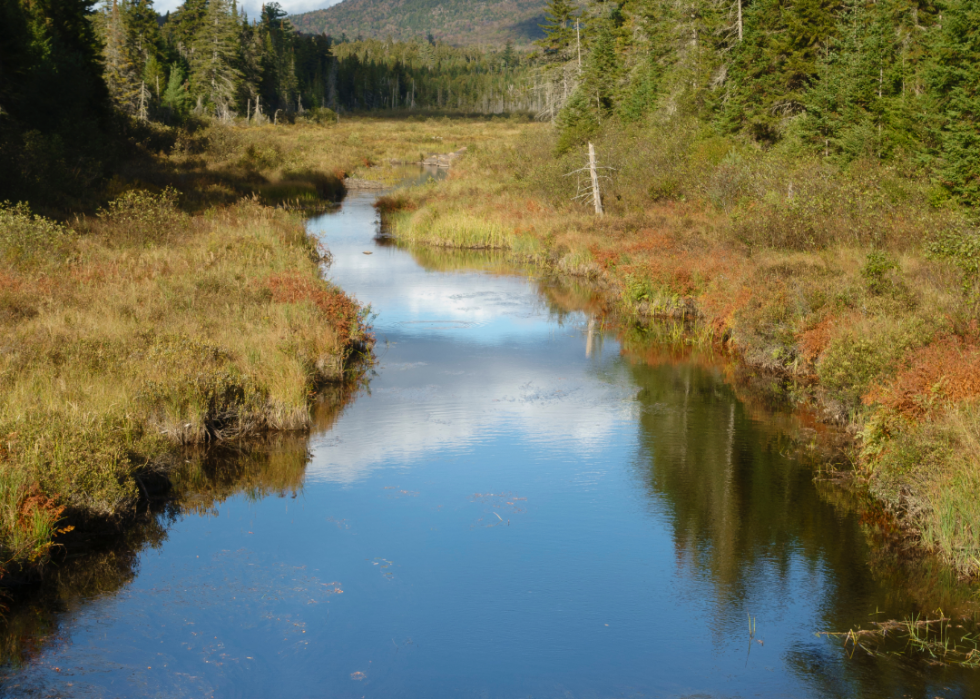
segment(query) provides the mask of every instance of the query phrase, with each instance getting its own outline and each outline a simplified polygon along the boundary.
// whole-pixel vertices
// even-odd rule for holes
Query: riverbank
[[[351,357],[370,348],[364,308],[320,276],[323,254],[296,215],[247,201],[191,217],[175,207],[172,189],[156,195],[136,190],[114,201],[102,217],[68,228],[13,207],[0,211],[6,243],[0,309],[4,332],[0,410],[3,471],[0,498],[0,542],[8,569],[44,564],[57,535],[70,529],[69,521],[123,517],[142,495],[141,475],[170,469],[183,445],[219,443],[267,431],[305,429],[309,423],[310,392],[323,382],[341,380]]]
[[[160,474],[170,474],[187,446],[239,441],[267,432],[307,430],[312,396],[323,383],[343,380],[353,357],[371,352],[367,309],[322,277],[330,253],[305,231],[302,213],[333,209],[345,193],[344,179],[396,178],[396,172],[370,167],[376,163],[418,162],[429,155],[517,130],[516,124],[475,119],[415,119],[354,118],[338,123],[279,126],[205,125],[190,131],[147,125],[128,159],[83,210],[33,212],[28,203],[0,205],[0,387],[0,581],[20,580],[40,572],[73,527],[119,521],[130,516]]]
[[[528,125],[517,139],[501,137],[461,159],[446,183],[401,192],[378,203],[394,236],[405,243],[458,248],[500,249],[549,270],[581,278],[607,295],[618,309],[642,323],[664,316],[692,318],[708,341],[727,344],[749,368],[780,375],[789,398],[816,410],[824,420],[841,424],[855,436],[857,473],[914,538],[967,576],[980,573],[980,419],[980,340],[976,309],[975,234],[966,215],[910,174],[868,163],[841,172],[824,162],[752,151],[735,142],[692,132],[681,125],[626,129],[596,144],[608,178],[603,180],[605,217],[571,201],[580,191],[573,172],[585,163],[580,150],[559,152],[554,133],[544,125]]]

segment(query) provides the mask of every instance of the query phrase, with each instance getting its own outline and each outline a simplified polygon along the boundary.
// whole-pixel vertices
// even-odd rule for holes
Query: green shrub
[[[867,284],[870,293],[877,295],[886,293],[892,289],[894,283],[889,277],[888,273],[898,268],[892,258],[882,251],[874,250],[868,253],[866,261],[861,273]]]
[[[948,230],[941,233],[927,246],[931,257],[949,260],[962,271],[962,287],[965,294],[975,303],[980,301],[980,234],[973,230]]]
[[[8,202],[0,202],[0,260],[15,266],[25,266],[44,262],[63,261],[75,250],[76,238],[72,231],[54,221],[32,214],[25,202],[13,206]]]
[[[817,366],[817,373],[823,386],[836,398],[850,408],[855,408],[873,380],[884,372],[890,361],[890,354],[879,339],[848,333],[832,341]]]
[[[98,216],[103,222],[113,225],[113,238],[133,243],[150,243],[157,244],[170,242],[175,234],[187,226],[187,217],[177,209],[178,194],[175,189],[168,187],[158,195],[144,190],[133,190],[126,192],[111,202],[106,209],[100,209]]]

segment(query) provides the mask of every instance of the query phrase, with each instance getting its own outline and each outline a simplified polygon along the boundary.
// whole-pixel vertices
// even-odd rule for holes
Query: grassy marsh
[[[87,212],[47,212],[52,218],[35,215],[25,203],[0,205],[0,462],[0,577],[39,569],[75,523],[128,517],[158,473],[172,473],[178,449],[234,441],[265,432],[308,430],[314,391],[324,382],[342,380],[350,355],[370,350],[367,310],[321,276],[330,254],[306,233],[298,210],[330,208],[343,195],[345,176],[387,180],[397,176],[397,164],[482,143],[502,132],[517,135],[517,122],[435,118],[382,120],[366,117],[336,123],[249,127],[215,124],[184,132],[149,125],[136,149],[141,153],[122,165]]]

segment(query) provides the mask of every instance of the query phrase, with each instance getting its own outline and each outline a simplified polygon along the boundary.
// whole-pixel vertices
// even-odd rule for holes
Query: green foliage
[[[928,76],[940,117],[938,135],[941,159],[940,170],[949,189],[964,202],[974,205],[980,204],[980,2],[976,0],[956,0],[950,2],[943,16],[942,27],[934,52],[935,62]]]
[[[849,333],[841,337],[835,339],[827,349],[817,366],[817,372],[822,386],[847,407],[853,409],[859,405],[861,396],[866,392],[872,381],[882,374],[888,366],[891,358],[889,350],[881,342],[869,337],[863,337]]]
[[[973,230],[947,230],[938,235],[927,247],[930,255],[936,258],[949,260],[961,270],[963,292],[974,299],[974,302],[980,302],[980,234]]]
[[[567,57],[576,40],[575,6],[568,0],[549,0],[545,10],[545,23],[538,25],[544,33],[544,37],[535,43],[542,47],[547,55],[558,57]]]
[[[225,0],[208,0],[203,20],[196,30],[192,43],[189,78],[192,92],[197,99],[196,109],[226,119],[233,115],[241,75],[237,63],[239,49],[237,13],[233,4]]]
[[[52,206],[71,204],[90,193],[93,183],[102,175],[110,113],[108,94],[102,76],[98,40],[93,29],[90,0],[54,0],[50,2],[27,2],[23,0],[4,0],[0,5],[0,176],[0,190],[5,198],[28,200],[37,205]]]
[[[110,202],[107,208],[99,211],[98,217],[114,227],[114,241],[136,243],[154,243],[169,242],[186,227],[186,216],[177,209],[178,193],[169,187],[158,195],[142,190],[131,190]]]
[[[583,142],[597,131],[604,120],[608,120],[617,105],[620,91],[620,79],[622,68],[616,49],[616,25],[612,18],[605,18],[592,21],[590,28],[595,37],[582,70],[580,81],[574,93],[560,113],[557,122],[561,132],[559,151]]]
[[[787,121],[805,110],[806,93],[818,74],[818,60],[825,46],[835,33],[835,20],[840,0],[757,0],[746,9],[744,38],[734,49],[726,84],[729,90],[723,115],[729,128],[746,131],[757,140],[770,143],[778,140],[786,128]]]
[[[927,30],[935,24],[936,9],[931,3],[905,0],[886,0],[871,4],[853,0],[845,4],[838,22],[837,36],[830,40],[825,57],[820,61],[817,79],[806,100],[807,116],[803,131],[815,149],[823,151],[825,155],[840,155],[845,162],[864,157],[888,157],[902,151],[913,152],[919,150],[923,136],[921,119],[916,118],[925,108],[923,96],[923,76],[930,34]]]
[[[0,261],[15,266],[26,266],[35,265],[43,261],[62,262],[75,250],[75,234],[69,229],[48,219],[32,214],[26,204],[22,203],[13,206],[6,202],[0,202]]]
[[[861,274],[868,286],[869,291],[873,294],[879,295],[885,293],[891,289],[892,283],[888,276],[890,271],[897,269],[895,262],[887,253],[876,250],[869,252],[864,266],[861,270]]]
[[[171,66],[166,89],[161,98],[162,106],[169,111],[169,115],[179,121],[186,117],[190,112],[191,100],[186,83],[186,75],[180,63],[174,62]]]

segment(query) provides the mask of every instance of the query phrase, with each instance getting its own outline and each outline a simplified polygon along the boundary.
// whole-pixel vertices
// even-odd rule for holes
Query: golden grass
[[[393,183],[402,177],[401,165],[417,163],[429,155],[453,152],[465,146],[478,151],[486,142],[503,134],[515,138],[521,125],[507,120],[428,118],[387,119],[359,117],[321,125],[312,124],[245,126],[215,124],[192,134],[163,131],[161,139],[175,142],[170,151],[129,164],[109,189],[113,196],[137,186],[161,189],[169,184],[182,192],[184,207],[199,210],[221,203],[232,204],[243,196],[256,196],[262,203],[300,208],[322,208],[343,195],[342,179],[347,176]]]
[[[348,356],[369,344],[362,308],[320,277],[321,252],[295,215],[248,200],[191,218],[173,207],[170,197],[141,194],[126,196],[98,217],[69,230],[8,208],[0,213],[5,230],[39,229],[34,254],[5,254],[0,273],[0,326],[4,340],[0,360],[0,547],[5,565],[44,562],[65,511],[84,517],[109,517],[128,511],[139,496],[139,472],[166,467],[176,445],[223,441],[263,431],[304,429],[310,422],[310,392],[320,381],[341,379]],[[50,239],[58,239],[60,254],[50,255]]]

